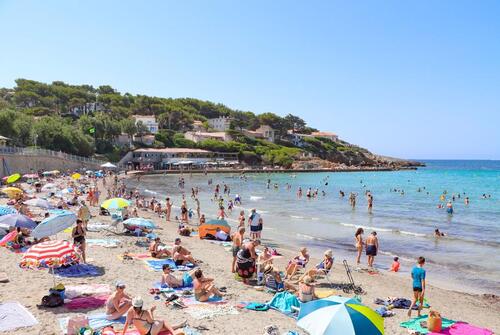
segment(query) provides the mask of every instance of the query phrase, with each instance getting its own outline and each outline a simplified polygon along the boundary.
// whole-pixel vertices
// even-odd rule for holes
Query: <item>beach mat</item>
[[[145,260],[149,259],[153,260],[156,258],[154,258],[149,254],[151,253],[127,253],[126,255],[131,258],[135,260]],[[123,254],[119,255],[116,256],[121,260],[123,260],[125,255]]]
[[[64,307],[71,310],[79,310],[96,309],[101,307],[105,305],[110,295],[98,295],[96,296],[87,296],[75,298],[69,302],[64,304]]]
[[[98,330],[111,325],[116,324],[125,324],[126,318],[122,317],[117,320],[106,320],[106,313],[99,313],[97,314],[87,315],[89,322],[89,327],[94,330]],[[58,318],[59,325],[63,335],[67,334],[67,329],[69,317]]]
[[[189,297],[181,297],[182,302],[187,306],[200,305],[220,305],[225,304],[228,302],[225,300],[221,297],[211,297],[208,301],[204,302],[197,301],[194,297],[195,296],[191,296]]]
[[[85,284],[81,285],[66,285],[65,290],[65,298],[70,299],[87,296],[110,295],[112,292],[110,286],[107,284]]]
[[[77,264],[66,268],[65,267],[55,268],[54,270],[54,274],[59,277],[66,277],[70,278],[81,277],[90,277],[99,276],[103,275],[103,271],[96,267],[90,264]]]
[[[234,307],[229,305],[219,305],[202,304],[190,306],[183,310],[195,319],[200,320],[200,319],[211,318],[218,316],[229,315],[235,315],[239,314],[238,310]]]
[[[315,295],[320,299],[329,297],[333,295],[337,295],[341,294],[340,291],[332,289],[321,289],[319,288],[315,290]]]
[[[489,329],[477,327],[463,322],[458,322],[448,328],[444,329],[438,333],[432,332],[427,335],[493,335],[493,332]]]
[[[86,241],[87,245],[92,246],[99,246],[107,248],[117,248],[120,243],[120,241],[115,239],[86,239]]]
[[[176,271],[187,271],[193,268],[194,266],[193,264],[189,263],[187,265],[183,266],[178,266],[176,265],[174,260],[169,258],[165,258],[167,259],[149,259],[145,260],[146,265],[147,263],[148,268],[152,270],[157,272],[162,271],[162,268],[164,264],[168,264],[172,270]]]
[[[9,331],[19,328],[24,327],[30,327],[38,324],[37,319],[23,306],[17,302],[6,302],[1,304],[0,305],[0,332]]]
[[[427,322],[428,318],[428,315],[422,315],[422,316],[410,319],[409,321],[401,322],[400,325],[401,327],[406,328],[420,332],[422,334],[428,334],[429,332],[427,328],[424,328],[419,324],[424,321]],[[456,321],[444,318],[442,318],[442,328],[444,329],[450,327],[456,323]]]

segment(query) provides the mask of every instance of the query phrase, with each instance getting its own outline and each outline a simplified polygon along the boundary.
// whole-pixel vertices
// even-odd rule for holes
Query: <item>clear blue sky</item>
[[[20,77],[47,82],[62,80],[70,83],[109,84],[124,92],[170,97],[194,97],[223,103],[233,108],[284,115],[291,113],[301,116],[313,127],[336,132],[345,140],[364,146],[377,153],[408,158],[469,158],[500,159],[500,0],[467,1],[454,0],[426,1],[193,1],[0,1],[0,87],[13,87],[15,79]]]

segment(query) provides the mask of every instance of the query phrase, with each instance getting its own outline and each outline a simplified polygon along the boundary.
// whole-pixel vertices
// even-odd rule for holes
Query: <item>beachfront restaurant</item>
[[[188,169],[201,169],[209,167],[221,166],[225,166],[238,163],[238,153],[226,153],[214,152],[206,150],[189,148],[168,148],[156,149],[149,148],[145,149],[138,149],[134,151],[130,162],[133,169],[141,169],[146,166],[151,167],[155,170]]]

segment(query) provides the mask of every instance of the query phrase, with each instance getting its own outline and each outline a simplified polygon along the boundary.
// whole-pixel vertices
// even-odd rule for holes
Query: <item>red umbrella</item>
[[[80,260],[80,256],[76,247],[71,243],[67,241],[59,241],[55,240],[53,241],[49,241],[37,244],[28,249],[21,259],[20,267],[23,268],[39,269],[44,268],[55,268],[66,265],[78,264]]]

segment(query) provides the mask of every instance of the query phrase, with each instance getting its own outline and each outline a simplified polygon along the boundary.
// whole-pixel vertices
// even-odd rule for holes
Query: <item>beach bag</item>
[[[80,329],[85,328],[89,326],[88,318],[84,315],[77,315],[70,318],[69,318],[68,322],[67,331],[67,335],[79,335],[80,333]]]
[[[45,307],[53,308],[61,306],[64,304],[64,301],[60,294],[56,293],[52,293],[49,295],[47,295],[42,298],[41,304],[44,308]]]
[[[442,319],[439,312],[435,311],[430,311],[428,318],[427,325],[429,332],[439,333],[442,329]]]

